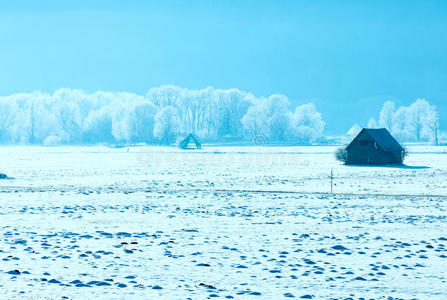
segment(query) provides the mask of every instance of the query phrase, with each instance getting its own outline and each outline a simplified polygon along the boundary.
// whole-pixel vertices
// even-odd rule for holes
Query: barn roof
[[[180,141],[179,146],[179,147],[183,149],[187,149],[188,145],[190,142],[191,141],[195,144],[197,149],[201,149],[201,144],[197,136],[191,133],[182,140]]]
[[[361,130],[366,132],[379,146],[381,148],[385,151],[389,152],[398,151],[402,151],[403,149],[402,147],[389,132],[388,130],[384,128],[376,129],[371,129],[365,128]]]

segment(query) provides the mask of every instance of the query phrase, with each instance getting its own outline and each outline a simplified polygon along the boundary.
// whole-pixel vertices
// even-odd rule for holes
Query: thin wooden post
[[[330,177],[331,181],[331,194],[333,194],[333,171],[331,168],[331,173]]]

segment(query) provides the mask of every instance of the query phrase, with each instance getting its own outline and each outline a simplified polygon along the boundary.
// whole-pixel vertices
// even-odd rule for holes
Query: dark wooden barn
[[[368,129],[364,128],[360,132],[347,147],[346,150],[347,159],[346,164],[353,165],[381,165],[396,164],[401,165],[403,161],[404,148],[394,139],[387,129],[382,128],[380,129]]]
[[[182,149],[201,149],[201,144],[197,136],[193,134],[189,134],[189,135],[179,142],[179,147]]]

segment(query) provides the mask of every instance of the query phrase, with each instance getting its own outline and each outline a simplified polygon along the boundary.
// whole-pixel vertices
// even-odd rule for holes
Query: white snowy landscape
[[[373,300],[447,300],[447,0],[402,1],[304,0],[0,0],[0,300],[110,300],[290,299]]]
[[[0,148],[0,162],[10,179],[2,180],[0,190],[0,233],[2,240],[0,251],[0,288],[3,299],[206,299],[210,298],[263,299],[301,298],[306,299],[437,299],[445,299],[447,292],[447,151],[447,147],[410,146],[406,166],[386,167],[344,166],[334,158],[335,147],[312,146],[292,147],[205,147],[201,150],[185,150],[158,146],[120,148],[63,146],[59,147],[7,146]],[[332,195],[330,175],[332,169],[334,174]]]

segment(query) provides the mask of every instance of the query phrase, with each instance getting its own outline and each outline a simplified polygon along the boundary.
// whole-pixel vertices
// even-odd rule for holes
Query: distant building
[[[347,154],[346,164],[351,165],[378,165],[397,164],[399,165],[403,163],[404,148],[391,136],[387,129],[370,129],[364,128],[359,133],[346,148],[346,156]]]
[[[179,148],[184,149],[201,149],[201,144],[197,136],[191,133],[178,143]]]

